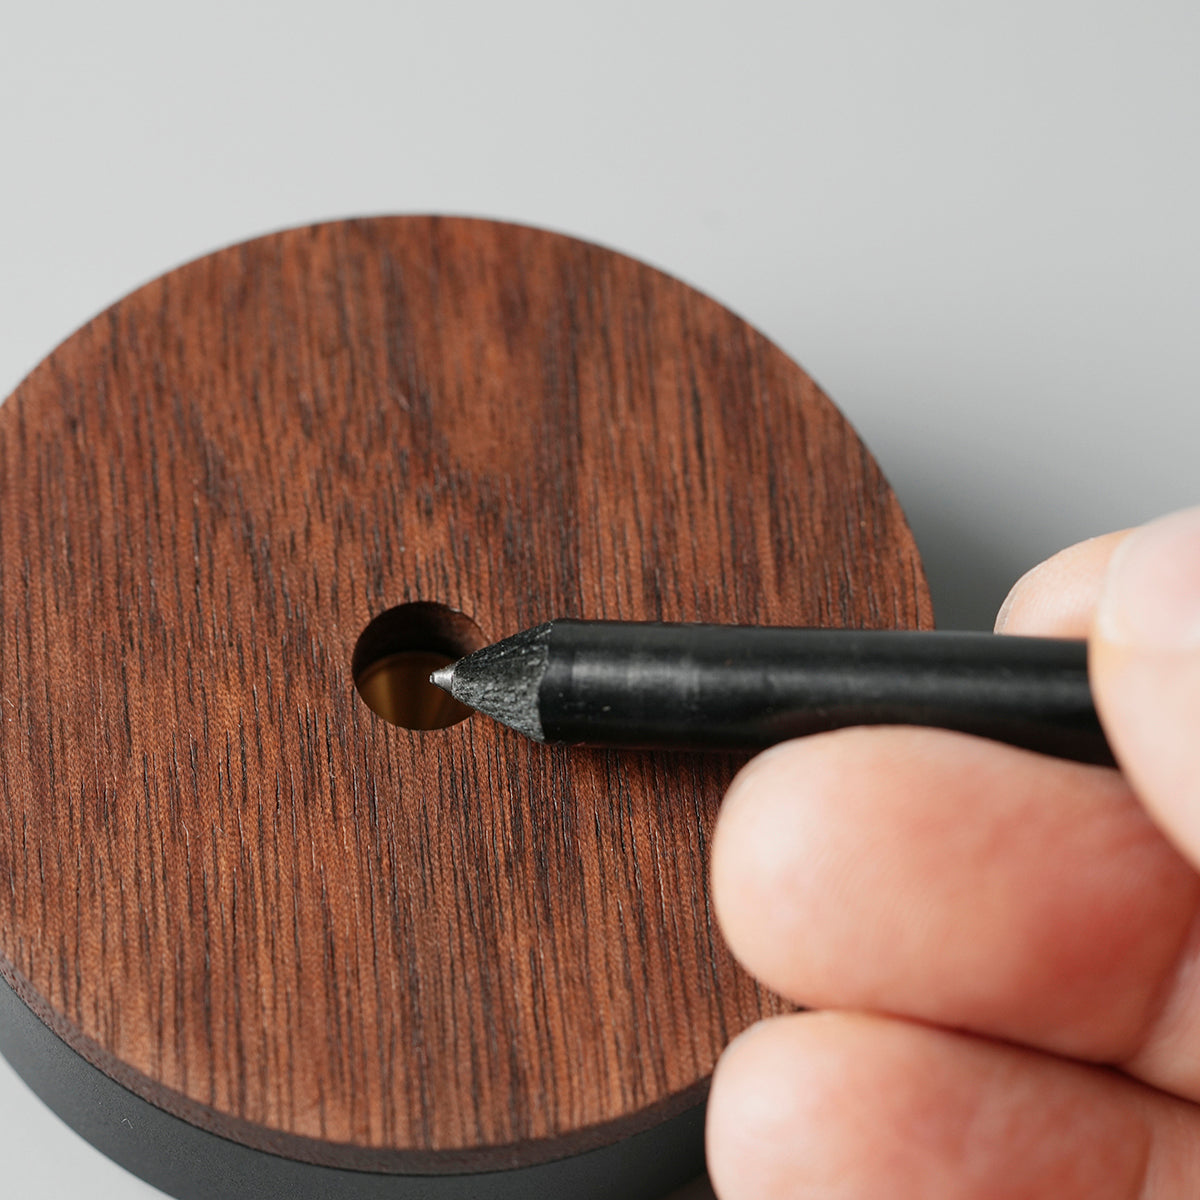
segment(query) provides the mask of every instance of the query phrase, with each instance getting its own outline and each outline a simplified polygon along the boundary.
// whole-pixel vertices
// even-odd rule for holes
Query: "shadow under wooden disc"
[[[557,234],[468,219],[395,218],[332,223],[262,238],[185,265],[121,301],[58,348],[0,409],[0,974],[27,1011],[101,1078],[199,1134],[288,1163],[394,1178],[402,1196],[431,1176],[506,1177],[630,1142],[665,1149],[703,1097],[720,1048],[748,1024],[785,1007],[738,968],[722,944],[706,896],[708,840],[735,758],[547,750],[478,718],[452,724],[401,697],[383,717],[364,698],[361,641],[381,615],[408,603],[441,606],[492,639],[552,616],[929,628],[929,600],[915,546],[894,495],[853,431],[802,370],[740,319],[685,285],[628,258]],[[455,653],[366,639],[374,653]],[[217,1170],[204,1195],[233,1195]]]

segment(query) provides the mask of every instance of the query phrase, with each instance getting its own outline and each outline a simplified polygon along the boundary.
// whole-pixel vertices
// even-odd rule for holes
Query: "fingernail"
[[[1165,516],[1133,531],[1116,550],[1106,576],[1097,612],[1096,629],[1099,636],[1115,644],[1151,650],[1176,650],[1200,646],[1200,507]]]
[[[994,633],[1002,633],[1007,625],[1010,616],[1022,587],[1033,572],[1035,568],[1024,573],[1012,587],[998,611],[994,626]]]

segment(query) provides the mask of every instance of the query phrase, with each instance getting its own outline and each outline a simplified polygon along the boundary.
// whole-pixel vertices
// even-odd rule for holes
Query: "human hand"
[[[844,730],[778,746],[758,757],[738,776],[720,813],[713,851],[712,886],[718,917],[733,951],[769,988],[820,1011],[764,1021],[730,1044],[715,1073],[707,1118],[710,1173],[721,1200],[1008,1200],[1169,1200],[1200,1197],[1200,559],[1200,508],[1072,547],[1028,574],[1015,587],[996,624],[1003,632],[1088,638],[1093,692],[1122,772],[1048,758],[946,731],[890,728]]]

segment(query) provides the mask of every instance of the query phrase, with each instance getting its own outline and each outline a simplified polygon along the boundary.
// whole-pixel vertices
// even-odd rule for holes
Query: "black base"
[[[207,1132],[147,1102],[93,1066],[55,1035],[4,982],[0,979],[0,1051],[31,1089],[69,1126],[115,1162],[178,1200],[374,1200],[658,1200],[700,1174],[704,1166],[704,1104],[619,1142],[561,1160],[513,1170],[453,1175],[400,1175],[354,1171],[310,1164],[256,1150]]]

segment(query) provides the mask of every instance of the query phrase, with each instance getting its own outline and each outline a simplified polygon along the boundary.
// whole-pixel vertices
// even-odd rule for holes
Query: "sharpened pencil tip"
[[[449,664],[434,671],[430,676],[430,682],[445,691],[450,693],[454,675],[454,664]]]

